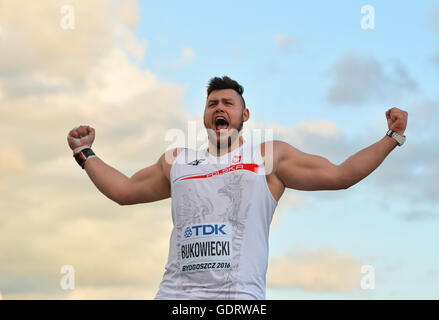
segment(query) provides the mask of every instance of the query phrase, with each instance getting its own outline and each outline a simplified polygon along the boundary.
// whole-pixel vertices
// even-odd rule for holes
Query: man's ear
[[[243,121],[245,122],[249,119],[250,115],[249,109],[247,108],[246,107],[243,111]]]

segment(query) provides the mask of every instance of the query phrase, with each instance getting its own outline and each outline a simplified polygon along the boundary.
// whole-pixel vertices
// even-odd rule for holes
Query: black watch
[[[397,141],[398,145],[398,146],[402,146],[406,140],[406,136],[404,135],[400,135],[394,131],[390,129],[389,129],[386,134],[388,136],[393,138]]]
[[[90,158],[92,156],[96,156],[94,152],[93,152],[91,148],[85,148],[78,152],[73,155],[77,163],[84,169],[85,163],[89,157]]]

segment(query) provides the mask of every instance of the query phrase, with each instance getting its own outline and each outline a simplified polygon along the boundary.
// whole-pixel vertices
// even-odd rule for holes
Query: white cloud
[[[180,67],[185,65],[191,62],[196,59],[196,54],[194,50],[193,49],[189,47],[186,47],[182,49],[182,51],[180,57],[176,59],[173,63],[174,66],[176,67]]]
[[[134,0],[125,0],[116,4],[118,5],[118,6],[116,10],[118,19],[116,19],[122,23],[122,24],[127,26],[131,28],[135,28],[139,25],[140,21],[140,10],[138,5],[138,1]]]
[[[403,95],[402,92],[406,92],[413,93],[418,91],[417,83],[411,78],[403,66],[399,63],[395,63],[389,72],[381,63],[372,56],[366,57],[362,57],[349,54],[340,57],[329,71],[335,78],[334,82],[328,94],[328,101],[335,105],[350,105],[357,106],[376,99],[385,99],[394,103],[400,100]]]
[[[4,149],[0,151],[0,178],[5,175],[9,173],[23,173],[29,170],[29,166],[26,164],[24,159],[17,150],[11,149]]]
[[[78,288],[74,290],[69,292],[61,298],[71,300],[87,300],[94,299],[117,300],[137,300],[154,299],[157,290],[154,286],[153,288],[145,286],[90,286]]]
[[[434,5],[436,6],[431,7],[429,11],[429,18],[432,28],[432,29],[439,37],[439,7],[438,5]],[[439,66],[439,51],[437,51],[435,55],[434,59],[438,66]]]
[[[164,132],[171,127],[184,127],[188,116],[182,107],[183,86],[161,82],[149,71],[139,67],[138,62],[144,55],[146,46],[135,38],[133,28],[136,24],[136,4],[132,1],[125,4],[130,8],[122,10],[122,18],[118,19],[116,2],[96,1],[89,3],[73,1],[76,17],[76,29],[68,32],[59,27],[61,1],[48,1],[36,5],[18,1],[7,1],[4,5],[9,9],[0,11],[0,21],[9,29],[8,46],[2,46],[2,58],[0,62],[0,90],[2,94],[2,106],[0,110],[0,134],[5,137],[0,155],[0,248],[3,258],[0,267],[0,284],[3,293],[9,297],[45,297],[58,289],[60,266],[67,264],[75,266],[78,291],[70,297],[105,296],[111,292],[101,287],[121,288],[121,294],[112,296],[122,298],[128,291],[127,287],[157,288],[166,262],[171,224],[169,200],[147,205],[121,207],[103,196],[74,161],[66,140],[67,132],[78,124],[88,124],[96,128],[95,152],[105,161],[128,175],[149,165],[165,150]],[[145,297],[152,297],[152,289],[148,289]],[[138,289],[136,295],[140,298],[142,289]]]
[[[348,253],[335,251],[329,248],[323,248],[313,251],[296,253],[274,258],[270,261],[267,276],[267,283],[269,287],[278,288],[278,287],[299,288],[310,291],[320,292],[325,291],[343,292],[360,288],[361,271],[361,264],[353,257]]]
[[[290,53],[292,51],[294,42],[293,38],[290,37],[282,34],[276,34],[274,37],[275,42],[282,52],[286,53]]]
[[[439,217],[437,214],[427,211],[413,210],[415,211],[404,212],[406,213],[401,214],[401,218],[408,222],[414,222],[432,219],[436,219]]]
[[[229,52],[233,59],[238,60],[241,58],[242,54],[241,50],[239,48],[235,47],[234,47],[230,49]]]
[[[334,122],[326,120],[314,120],[312,121],[301,121],[294,127],[296,127],[298,131],[305,132],[308,134],[315,134],[323,136],[336,136],[341,134],[340,130],[337,125]]]
[[[421,204],[436,204],[439,196],[439,189],[437,183],[439,176],[439,170],[437,166],[437,160],[439,156],[439,149],[430,147],[434,144],[435,138],[432,132],[434,132],[439,118],[439,101],[426,99],[412,105],[408,109],[409,113],[407,131],[406,129],[407,141],[402,147],[397,147],[388,157],[379,169],[379,174],[374,175],[371,181],[378,192],[388,197],[393,196],[400,196],[402,201],[409,201],[414,204],[410,210],[417,212],[426,211]],[[410,217],[413,213],[403,213],[400,217]],[[407,186],[416,186],[414,189]]]
[[[8,32],[7,46],[2,46],[2,59],[0,59],[0,69],[4,73],[16,70],[37,71],[46,71],[56,75],[80,78],[106,51],[112,42],[112,35],[108,30],[113,28],[116,22],[108,13],[108,9],[115,11],[115,2],[99,0],[90,2],[86,7],[78,0],[68,2],[75,9],[76,25],[75,30],[65,30],[60,27],[62,16],[60,9],[66,2],[61,0],[44,0],[37,3],[20,0],[16,1],[8,0],[1,3],[4,10],[0,10],[0,20],[3,26]]]
[[[144,39],[141,43],[136,39],[134,34],[132,33],[130,29],[123,25],[119,25],[115,30],[115,38],[120,41],[123,48],[125,48],[136,61],[139,62],[145,57],[147,47],[147,43]]]
[[[8,33],[6,29],[0,25],[0,41],[6,41],[8,38]]]
[[[430,7],[428,11],[430,20],[433,30],[434,31],[439,35],[439,6],[437,5]]]
[[[286,189],[278,203],[271,225],[273,226],[277,224],[283,214],[288,211],[295,211],[305,206],[310,205],[310,201],[306,199],[300,195],[294,190]]]
[[[265,129],[273,131],[275,140],[281,140],[288,143],[304,152],[316,154],[326,157],[332,162],[336,163],[342,161],[354,151],[352,144],[343,134],[338,124],[332,121],[323,119],[311,119],[313,120],[300,121],[289,127],[282,126],[272,123],[255,122],[251,120],[247,122],[246,126],[249,130],[258,129],[265,133]]]

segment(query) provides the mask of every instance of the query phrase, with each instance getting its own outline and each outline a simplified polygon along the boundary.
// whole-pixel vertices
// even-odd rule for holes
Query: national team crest
[[[242,157],[243,156],[239,156],[235,155],[232,160],[232,164],[235,164],[240,162]]]

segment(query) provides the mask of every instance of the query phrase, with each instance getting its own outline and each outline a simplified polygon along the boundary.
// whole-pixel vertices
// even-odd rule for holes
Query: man
[[[250,114],[244,100],[242,86],[227,76],[211,79],[208,86],[204,117],[204,124],[208,132],[208,147],[197,150],[178,148],[165,152],[156,163],[137,172],[130,178],[111,167],[94,154],[90,148],[95,138],[95,130],[89,126],[80,126],[70,131],[67,139],[76,159],[99,190],[109,198],[121,205],[145,203],[172,197],[172,214],[174,226],[171,236],[168,262],[156,299],[265,299],[265,278],[268,260],[268,243],[269,225],[278,202],[286,187],[301,190],[334,190],[347,189],[367,176],[380,165],[385,158],[396,146],[404,144],[408,113],[393,107],[385,113],[389,130],[379,141],[355,154],[338,166],[322,157],[304,153],[284,142],[272,141],[256,144],[246,142],[240,133]]]

